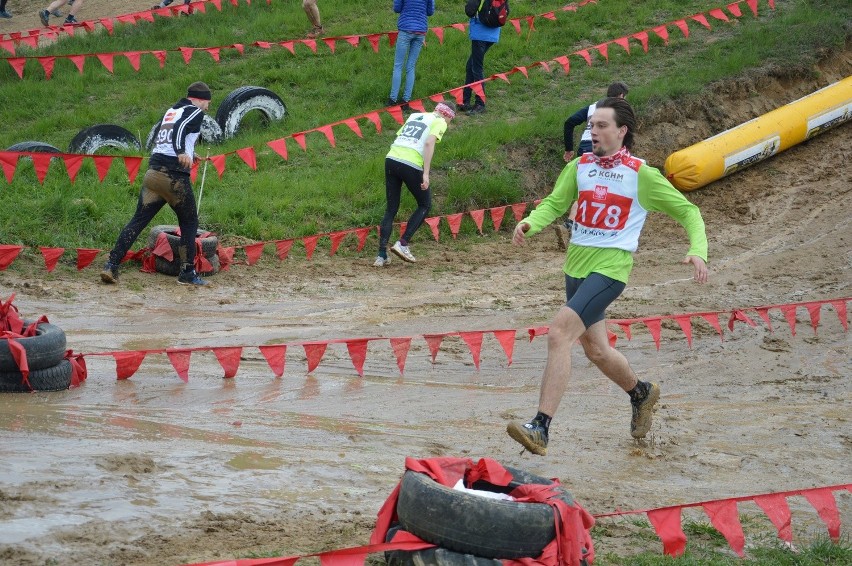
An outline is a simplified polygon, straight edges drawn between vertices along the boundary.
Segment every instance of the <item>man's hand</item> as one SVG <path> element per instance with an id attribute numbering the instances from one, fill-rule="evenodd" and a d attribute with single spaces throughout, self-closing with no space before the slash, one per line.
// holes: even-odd
<path id="1" fill-rule="evenodd" d="M 185 168 L 191 168 L 193 163 L 191 159 L 187 153 L 183 153 L 179 155 L 178 154 L 177 158 L 181 166 Z"/>
<path id="2" fill-rule="evenodd" d="M 573 160 L 574 155 L 574 151 L 565 151 L 565 152 L 563 157 L 565 162 L 570 162 L 572 158 Z"/>
<path id="3" fill-rule="evenodd" d="M 708 280 L 708 270 L 705 261 L 697 256 L 693 256 L 689 255 L 681 262 L 684 264 L 688 264 L 692 263 L 694 266 L 694 281 L 698 283 L 706 283 Z"/>
<path id="4" fill-rule="evenodd" d="M 429 173 L 424 171 L 422 178 L 421 187 L 421 189 L 425 191 L 429 189 L 430 182 Z"/>
<path id="5" fill-rule="evenodd" d="M 514 230 L 513 235 L 513 241 L 512 239 L 514 245 L 523 246 L 525 245 L 525 233 L 530 230 L 530 226 L 527 222 L 522 222 L 517 224 Z"/>

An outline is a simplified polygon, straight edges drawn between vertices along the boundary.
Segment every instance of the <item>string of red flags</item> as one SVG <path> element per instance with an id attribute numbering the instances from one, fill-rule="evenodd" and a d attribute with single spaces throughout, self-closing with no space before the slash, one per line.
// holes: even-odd
<path id="1" fill-rule="evenodd" d="M 435 363 L 443 343 L 450 338 L 459 339 L 467 345 L 476 369 L 480 369 L 482 348 L 486 335 L 494 338 L 505 355 L 507 367 L 512 364 L 515 345 L 519 336 L 526 336 L 531 343 L 538 336 L 547 335 L 548 326 L 517 329 L 472 330 L 397 337 L 368 337 L 248 346 L 209 346 L 81 353 L 79 357 L 96 356 L 113 357 L 116 367 L 116 379 L 123 380 L 131 378 L 148 356 L 165 354 L 180 379 L 188 383 L 191 357 L 194 353 L 213 352 L 224 373 L 223 378 L 235 378 L 245 349 L 258 348 L 276 379 L 284 375 L 287 352 L 296 351 L 302 353 L 309 375 L 318 368 L 329 347 L 333 345 L 345 345 L 347 353 L 357 374 L 363 377 L 370 344 L 388 344 L 401 375 L 404 375 L 408 353 L 415 338 L 424 341 L 429 350 L 431 362 Z M 796 335 L 797 315 L 802 309 L 807 312 L 815 336 L 821 321 L 821 312 L 824 307 L 833 309 L 844 331 L 848 331 L 848 303 L 852 297 L 740 308 L 726 311 L 697 312 L 628 319 L 607 319 L 610 344 L 614 346 L 617 339 L 616 330 L 620 329 L 628 340 L 632 340 L 631 329 L 634 325 L 645 325 L 659 350 L 662 322 L 669 320 L 678 322 L 691 348 L 691 334 L 689 330 L 693 319 L 705 320 L 718 331 L 720 338 L 724 340 L 722 321 L 727 320 L 728 331 L 733 332 L 737 321 L 742 321 L 749 326 L 756 327 L 755 318 L 765 321 L 768 331 L 774 332 L 768 321 L 769 311 L 779 310 L 788 322 L 792 335 Z"/>
<path id="2" fill-rule="evenodd" d="M 329 239 L 329 255 L 334 256 L 345 239 L 350 236 L 357 237 L 357 251 L 362 251 L 371 232 L 378 234 L 379 226 L 371 226 L 311 235 L 298 238 L 264 241 L 238 246 L 218 247 L 217 252 L 221 269 L 227 272 L 236 262 L 251 266 L 259 262 L 266 246 L 274 246 L 276 259 L 283 261 L 289 259 L 295 242 L 301 242 L 307 260 L 311 260 L 321 239 Z M 459 213 L 430 217 L 425 220 L 435 241 L 440 241 L 441 228 L 445 223 L 453 239 L 457 239 L 464 216 L 470 216 L 480 234 L 484 235 L 485 211 L 489 212 L 494 232 L 499 231 L 506 215 L 510 211 L 516 222 L 521 221 L 530 203 L 534 207 L 541 201 L 537 200 L 531 203 L 524 202 Z M 121 262 L 140 261 L 144 272 L 155 273 L 154 255 L 159 255 L 170 261 L 171 248 L 166 244 L 161 250 L 156 245 L 154 249 L 145 248 L 127 253 Z M 37 249 L 29 246 L 6 244 L 0 244 L 0 271 L 6 270 L 19 256 L 24 249 Z M 67 250 L 63 247 L 38 246 L 38 251 L 43 257 L 46 270 L 53 273 L 59 261 Z M 72 248 L 76 254 L 76 267 L 79 271 L 91 265 L 99 254 L 107 250 L 92 248 Z M 397 223 L 401 233 L 405 231 L 406 222 Z M 235 258 L 237 249 L 244 258 L 237 262 Z M 195 260 L 204 261 L 204 253 L 198 253 Z M 209 266 L 198 266 L 200 272 L 209 271 Z"/>
<path id="3" fill-rule="evenodd" d="M 835 485 L 727 498 L 644 510 L 622 511 L 591 515 L 597 520 L 611 517 L 642 514 L 646 516 L 663 544 L 663 554 L 675 557 L 680 556 L 685 550 L 687 539 L 682 527 L 681 511 L 687 508 L 701 508 L 706 514 L 712 525 L 726 540 L 734 552 L 742 558 L 745 554 L 745 538 L 739 518 L 739 503 L 754 503 L 761 509 L 776 528 L 778 538 L 788 544 L 792 543 L 792 514 L 787 500 L 792 497 L 802 497 L 811 505 L 827 528 L 829 536 L 835 543 L 839 541 L 842 526 L 835 493 L 852 493 L 852 483 Z M 232 559 L 221 561 L 187 564 L 182 566 L 292 566 L 303 558 L 318 557 L 323 565 L 363 566 L 369 554 L 393 550 L 412 551 L 435 547 L 409 533 L 400 532 L 391 542 L 339 549 L 312 554 L 250 559 Z M 520 561 L 504 560 L 504 565 L 519 565 Z"/>
<path id="4" fill-rule="evenodd" d="M 66 170 L 73 183 L 83 159 L 93 159 L 100 182 L 104 181 L 114 159 L 123 159 L 131 182 L 136 178 L 141 157 L 130 157 L 106 155 L 91 155 L 60 153 L 46 154 L 0 151 L 0 166 L 8 183 L 12 183 L 20 158 L 31 157 L 39 183 L 44 183 L 52 157 L 61 160 L 65 165 Z M 331 147 L 336 147 L 334 127 L 345 126 L 361 139 L 364 135 L 359 121 L 372 123 L 377 134 L 381 132 L 381 113 L 389 114 L 398 125 L 403 123 L 403 112 L 400 105 L 378 109 L 270 141 L 265 144 L 284 160 L 289 160 L 288 139 L 291 146 L 294 141 L 303 152 L 308 152 L 307 135 L 320 133 Z M 590 49 L 584 49 L 546 61 L 539 61 L 526 66 L 517 66 L 507 71 L 498 73 L 479 81 L 434 94 L 426 98 L 434 103 L 443 102 L 448 96 L 460 104 L 463 100 L 464 87 L 470 87 L 476 94 L 485 100 L 484 83 L 499 79 L 509 83 L 511 74 L 520 73 L 528 78 L 529 70 L 538 67 L 549 73 L 552 65 L 559 65 L 567 75 L 570 71 L 570 57 L 580 57 L 587 65 L 592 66 L 592 57 Z M 592 49 L 608 60 L 609 46 L 615 44 L 630 53 L 629 40 L 639 41 L 646 52 L 649 48 L 648 34 L 652 33 L 669 43 L 668 27 L 673 26 L 681 30 L 685 37 L 689 37 L 687 21 L 694 21 L 712 30 L 707 17 L 729 23 L 730 19 L 721 7 L 697 14 L 596 45 Z M 235 156 L 252 170 L 257 170 L 257 148 L 246 147 L 237 150 L 209 157 L 220 179 L 224 173 L 228 156 Z M 739 0 L 725 7 L 731 15 L 742 14 L 739 4 L 746 3 L 757 14 L 758 0 Z M 410 100 L 409 105 L 413 110 L 425 112 L 424 99 Z M 192 172 L 193 180 L 197 174 L 197 163 Z M 774 8 L 774 2 L 769 0 L 769 6 Z"/>
<path id="5" fill-rule="evenodd" d="M 385 38 L 389 47 L 395 46 L 398 31 L 326 37 L 318 39 L 292 39 L 263 41 L 259 40 L 246 44 L 241 43 L 206 47 L 180 47 L 173 49 L 104 52 L 42 56 L 16 56 L 14 40 L 0 40 L 0 47 L 4 48 L 13 56 L 4 58 L 12 67 L 19 78 L 23 80 L 26 63 L 35 60 L 41 67 L 47 80 L 52 78 L 57 60 L 70 60 L 82 75 L 86 60 L 96 60 L 110 73 L 114 73 L 115 58 L 126 58 L 135 72 L 139 72 L 143 55 L 146 60 L 156 60 L 163 69 L 169 55 L 179 55 L 184 64 L 189 64 L 197 52 L 207 53 L 217 64 L 223 54 L 231 52 L 243 55 L 247 46 L 260 49 L 282 48 L 296 56 L 296 46 L 302 46 L 315 55 L 318 51 L 318 45 L 324 44 L 332 54 L 337 54 L 337 44 L 348 44 L 354 49 L 366 41 L 377 54 Z M 522 32 L 521 20 L 526 22 L 530 30 L 534 29 L 534 20 L 540 18 L 555 21 L 557 12 L 576 12 L 580 7 L 597 2 L 597 0 L 583 0 L 578 3 L 572 3 L 550 12 L 509 20 L 519 36 Z M 447 30 L 456 30 L 465 35 L 468 25 L 466 21 L 429 28 L 442 45 Z M 160 9 L 119 16 L 126 19 L 154 21 L 142 16 L 168 9 Z M 183 11 L 205 11 L 192 7 L 197 4 L 181 5 Z"/>

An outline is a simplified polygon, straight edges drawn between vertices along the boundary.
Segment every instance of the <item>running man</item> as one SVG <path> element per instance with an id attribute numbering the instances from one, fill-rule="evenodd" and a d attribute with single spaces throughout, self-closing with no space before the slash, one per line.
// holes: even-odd
<path id="1" fill-rule="evenodd" d="M 661 173 L 630 154 L 636 122 L 631 105 L 621 98 L 608 97 L 599 102 L 590 120 L 592 151 L 568 163 L 560 175 L 553 190 L 528 217 L 519 222 L 514 231 L 513 243 L 520 246 L 568 210 L 576 200 L 578 205 L 564 267 L 567 303 L 556 315 L 549 328 L 547 358 L 541 385 L 538 413 L 529 423 L 510 422 L 507 428 L 508 435 L 534 454 L 546 455 L 550 422 L 556 412 L 570 378 L 573 344 L 579 339 L 587 358 L 628 394 L 632 405 L 631 436 L 642 439 L 650 430 L 654 405 L 660 397 L 660 385 L 639 380 L 622 354 L 609 346 L 605 321 L 605 309 L 624 291 L 633 263 L 633 255 L 648 211 L 664 212 L 679 222 L 686 230 L 691 245 L 682 263 L 693 265 L 693 279 L 701 284 L 707 281 L 707 241 L 704 223 L 698 208 L 669 183 Z"/>

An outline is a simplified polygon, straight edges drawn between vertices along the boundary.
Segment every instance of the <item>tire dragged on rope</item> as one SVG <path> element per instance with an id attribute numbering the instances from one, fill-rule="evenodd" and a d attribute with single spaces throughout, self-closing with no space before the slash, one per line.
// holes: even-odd
<path id="1" fill-rule="evenodd" d="M 48 323 L 40 323 L 37 328 L 35 336 L 13 339 L 23 346 L 26 353 L 29 370 L 39 370 L 52 367 L 63 361 L 66 350 L 66 335 L 58 326 Z M 8 339 L 0 339 L 0 372 L 18 372 L 18 366 L 11 354 Z M 24 321 L 25 327 L 35 321 Z"/>
<path id="2" fill-rule="evenodd" d="M 201 125 L 200 140 L 205 143 L 210 144 L 217 144 L 221 143 L 223 137 L 221 128 L 218 122 L 211 116 L 205 114 Z M 145 146 L 148 151 L 152 150 L 154 146 L 155 135 L 159 126 L 159 122 L 152 127 L 147 136 Z"/>
<path id="3" fill-rule="evenodd" d="M 160 232 L 165 234 L 173 254 L 173 260 L 169 261 L 162 257 L 155 255 L 155 268 L 158 273 L 177 276 L 180 272 L 181 266 L 178 249 L 180 244 L 180 236 L 176 235 L 180 226 L 168 225 L 159 225 L 151 228 L 148 238 L 147 247 L 152 250 L 156 247 Z M 201 252 L 211 264 L 212 270 L 198 273 L 203 276 L 212 275 L 220 271 L 220 262 L 218 256 L 218 250 L 219 246 L 218 239 L 215 235 L 209 235 L 200 239 L 201 247 Z M 196 236 L 200 236 L 206 232 L 199 229 Z"/>
<path id="4" fill-rule="evenodd" d="M 406 470 L 401 483 L 397 507 L 400 527 L 426 541 L 455 552 L 487 558 L 514 558 L 537 557 L 555 537 L 554 512 L 551 506 L 541 503 L 525 503 L 493 499 L 454 490 L 436 482 L 427 475 Z M 521 470 L 504 466 L 514 476 L 509 486 L 495 486 L 482 480 L 471 486 L 475 489 L 507 494 L 520 485 L 530 484 L 553 485 L 551 480 Z M 560 486 L 555 488 L 564 502 L 573 506 L 573 498 L 567 490 Z"/>
<path id="5" fill-rule="evenodd" d="M 272 121 L 282 120 L 287 114 L 286 106 L 280 97 L 269 89 L 255 86 L 244 86 L 236 89 L 226 96 L 217 109 L 216 120 L 220 125 L 223 137 L 227 139 L 234 137 L 238 132 L 241 122 L 248 113 L 256 110 L 261 113 L 263 122 L 267 124 Z"/>
<path id="6" fill-rule="evenodd" d="M 141 151 L 141 144 L 137 137 L 128 130 L 120 126 L 111 124 L 100 124 L 83 129 L 74 137 L 69 145 L 69 153 L 95 154 L 99 150 L 106 147 L 124 150 L 132 150 Z"/>
<path id="7" fill-rule="evenodd" d="M 503 561 L 454 552 L 444 548 L 437 547 L 414 551 L 408 551 L 394 550 L 385 552 L 385 559 L 387 566 L 421 566 L 425 565 L 436 566 L 501 566 Z M 386 542 L 390 542 L 396 532 L 400 530 L 399 524 L 393 524 L 386 535 Z"/>
<path id="8" fill-rule="evenodd" d="M 24 384 L 22 375 L 20 371 L 6 372 L 0 372 L 0 392 L 59 391 L 68 389 L 71 385 L 73 366 L 69 360 L 63 359 L 57 364 L 48 368 L 36 370 L 30 370 L 28 380 L 30 387 Z"/>

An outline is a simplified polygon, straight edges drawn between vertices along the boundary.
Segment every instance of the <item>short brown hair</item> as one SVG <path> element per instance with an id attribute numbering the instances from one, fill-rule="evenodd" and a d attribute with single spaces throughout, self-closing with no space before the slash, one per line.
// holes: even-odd
<path id="1" fill-rule="evenodd" d="M 629 91 L 627 85 L 623 82 L 614 82 L 608 87 L 606 95 L 608 97 L 615 97 L 626 96 Z"/>
<path id="2" fill-rule="evenodd" d="M 629 150 L 632 149 L 634 141 L 634 132 L 636 128 L 636 120 L 634 112 L 630 104 L 625 100 L 621 98 L 611 97 L 607 97 L 597 103 L 596 109 L 605 108 L 613 108 L 615 115 L 615 122 L 618 127 L 626 126 L 628 131 L 623 141 L 623 145 Z"/>

